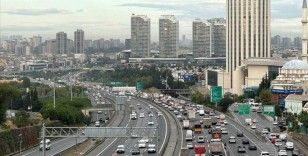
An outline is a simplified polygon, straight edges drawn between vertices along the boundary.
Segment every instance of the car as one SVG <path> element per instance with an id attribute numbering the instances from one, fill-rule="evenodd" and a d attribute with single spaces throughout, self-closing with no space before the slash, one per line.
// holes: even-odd
<path id="1" fill-rule="evenodd" d="M 282 140 L 280 139 L 276 139 L 275 142 L 275 146 L 282 146 Z"/>
<path id="2" fill-rule="evenodd" d="M 150 109 L 153 109 L 154 107 L 150 105 L 150 107 L 149 105 Z"/>
<path id="3" fill-rule="evenodd" d="M 261 156 L 270 156 L 269 152 L 265 151 L 262 151 L 260 155 Z"/>
<path id="4" fill-rule="evenodd" d="M 257 119 L 253 119 L 252 121 L 253 123 L 257 123 L 258 122 Z"/>
<path id="5" fill-rule="evenodd" d="M 257 150 L 257 147 L 255 145 L 251 145 L 251 143 L 248 148 L 250 150 Z"/>
<path id="6" fill-rule="evenodd" d="M 99 111 L 96 113 L 101 114 L 102 114 L 102 111 Z"/>
<path id="7" fill-rule="evenodd" d="M 154 116 L 151 112 L 151 114 L 149 114 L 149 117 L 153 117 Z"/>
<path id="8" fill-rule="evenodd" d="M 202 136 L 198 136 L 197 141 L 199 143 L 204 143 L 205 141 L 204 137 Z"/>
<path id="9" fill-rule="evenodd" d="M 238 146 L 238 153 L 246 153 L 246 147 L 244 146 Z"/>
<path id="10" fill-rule="evenodd" d="M 243 139 L 242 142 L 243 145 L 249 144 L 249 140 L 247 139 Z"/>
<path id="11" fill-rule="evenodd" d="M 139 140 L 138 145 L 139 148 L 146 148 L 146 142 L 147 144 L 146 140 L 141 140 L 143 139 Z"/>
<path id="12" fill-rule="evenodd" d="M 153 121 L 149 121 L 148 124 L 149 126 L 154 125 L 154 122 Z"/>
<path id="13" fill-rule="evenodd" d="M 46 150 L 50 150 L 51 144 L 51 143 L 50 139 L 45 139 L 45 148 Z M 43 145 L 44 147 L 43 140 L 41 140 L 40 143 L 39 149 L 40 151 L 43 150 Z"/>
<path id="14" fill-rule="evenodd" d="M 228 124 L 227 120 L 225 120 L 222 122 L 226 125 L 228 125 Z"/>
<path id="15" fill-rule="evenodd" d="M 286 150 L 279 150 L 278 155 L 279 156 L 287 156 L 288 155 Z"/>
<path id="16" fill-rule="evenodd" d="M 156 153 L 156 145 L 154 144 L 149 144 L 148 147 L 147 151 L 149 152 L 147 153 Z"/>
<path id="17" fill-rule="evenodd" d="M 100 127 L 100 122 L 98 121 L 95 122 L 95 127 Z"/>
<path id="18" fill-rule="evenodd" d="M 274 120 L 273 125 L 278 125 L 278 123 L 279 122 L 275 121 Z"/>
<path id="19" fill-rule="evenodd" d="M 138 149 L 132 149 L 131 152 L 132 155 L 140 155 L 140 150 Z"/>
<path id="20" fill-rule="evenodd" d="M 160 112 L 156 113 L 159 115 L 157 116 L 161 116 L 164 115 Z"/>
<path id="21" fill-rule="evenodd" d="M 103 118 L 101 116 L 99 119 L 100 122 L 103 122 Z"/>
<path id="22" fill-rule="evenodd" d="M 116 153 L 125 153 L 125 149 L 124 145 L 118 145 L 116 151 Z"/>
<path id="23" fill-rule="evenodd" d="M 237 132 L 237 137 L 243 137 L 244 136 L 242 132 Z"/>
<path id="24" fill-rule="evenodd" d="M 293 150 L 294 148 L 294 143 L 289 141 L 287 141 L 286 144 L 286 149 L 289 150 Z"/>
<path id="25" fill-rule="evenodd" d="M 292 156 L 299 156 L 299 150 L 298 149 L 294 149 L 292 152 Z"/>
<path id="26" fill-rule="evenodd" d="M 139 118 L 144 118 L 145 117 L 144 113 L 140 113 L 139 116 Z"/>
<path id="27" fill-rule="evenodd" d="M 236 138 L 234 136 L 230 136 L 229 139 L 229 143 L 236 143 Z"/>
<path id="28" fill-rule="evenodd" d="M 270 132 L 268 130 L 264 128 L 262 131 L 262 134 L 268 134 Z"/>
<path id="29" fill-rule="evenodd" d="M 228 132 L 226 128 L 221 128 L 221 133 L 224 134 L 228 134 Z"/>
<path id="30" fill-rule="evenodd" d="M 143 138 L 137 142 L 144 142 L 148 143 L 149 141 L 149 139 L 147 138 Z"/>
<path id="31" fill-rule="evenodd" d="M 189 142 L 190 143 L 186 143 L 188 144 L 186 145 L 188 149 L 193 149 L 194 147 L 193 143 Z"/>
<path id="32" fill-rule="evenodd" d="M 252 124 L 251 127 L 252 129 L 256 129 L 256 124 Z"/>

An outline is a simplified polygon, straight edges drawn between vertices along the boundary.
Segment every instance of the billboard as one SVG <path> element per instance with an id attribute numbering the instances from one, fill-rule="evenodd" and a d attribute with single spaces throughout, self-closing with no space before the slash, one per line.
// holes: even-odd
<path id="1" fill-rule="evenodd" d="M 222 98 L 222 87 L 220 86 L 212 86 L 211 89 L 211 102 L 216 103 L 220 102 L 220 101 Z"/>

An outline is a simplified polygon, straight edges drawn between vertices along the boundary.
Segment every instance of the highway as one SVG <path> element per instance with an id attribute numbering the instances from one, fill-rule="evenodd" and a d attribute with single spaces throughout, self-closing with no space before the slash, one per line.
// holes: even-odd
<path id="1" fill-rule="evenodd" d="M 149 121 L 153 121 L 154 123 L 153 127 L 159 125 L 159 129 L 162 129 L 159 134 L 159 141 L 158 145 L 157 142 L 156 138 L 148 138 L 150 144 L 156 144 L 158 151 L 159 151 L 164 143 L 165 139 L 165 132 L 164 134 L 167 125 L 164 116 L 158 116 L 157 113 L 158 111 L 154 108 L 151 109 L 148 104 L 145 103 L 134 98 L 132 98 L 129 102 L 128 100 L 128 105 L 132 106 L 132 110 L 135 110 L 137 114 L 137 119 L 135 120 L 131 120 L 130 118 L 130 114 L 126 113 L 124 120 L 119 127 L 123 126 L 124 127 L 149 127 L 148 123 Z M 138 140 L 143 139 L 141 138 L 107 138 L 102 144 L 89 153 L 89 155 L 99 155 L 103 156 L 107 155 L 111 155 L 115 154 L 116 149 L 118 145 L 124 145 L 125 149 L 125 154 L 121 155 L 129 155 L 130 151 L 134 149 L 139 149 L 138 146 Z M 153 154 L 148 154 L 145 148 L 140 150 L 141 154 L 144 155 L 158 155 L 157 153 Z M 144 113 L 145 115 L 143 119 L 139 117 L 140 113 Z M 140 110 L 137 105 L 137 104 L 140 104 Z M 153 113 L 153 117 L 148 116 Z"/>

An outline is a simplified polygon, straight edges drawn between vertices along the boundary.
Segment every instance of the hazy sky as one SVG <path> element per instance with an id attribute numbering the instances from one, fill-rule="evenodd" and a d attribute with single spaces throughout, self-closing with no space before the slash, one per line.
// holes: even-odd
<path id="1" fill-rule="evenodd" d="M 75 29 L 80 28 L 84 30 L 86 38 L 90 39 L 107 38 L 130 38 L 130 17 L 132 13 L 139 14 L 144 14 L 151 18 L 151 30 L 152 40 L 156 41 L 158 37 L 158 19 L 161 14 L 174 14 L 179 19 L 180 25 L 180 37 L 184 34 L 191 39 L 192 21 L 196 18 L 206 19 L 216 17 L 225 17 L 225 0 L 0 0 L 0 28 L 2 35 L 20 34 L 27 37 L 39 34 L 45 38 L 55 38 L 55 33 L 61 31 L 67 32 L 69 38 L 73 38 L 73 33 Z M 301 28 L 300 20 L 302 13 L 301 6 L 303 0 L 272 0 L 272 35 L 279 34 L 292 37 L 300 34 Z"/>

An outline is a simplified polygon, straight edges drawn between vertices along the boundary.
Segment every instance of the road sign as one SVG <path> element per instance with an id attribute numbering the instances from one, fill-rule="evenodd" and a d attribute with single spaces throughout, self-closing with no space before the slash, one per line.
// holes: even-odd
<path id="1" fill-rule="evenodd" d="M 123 83 L 118 81 L 113 81 L 108 84 L 111 86 L 116 87 L 123 86 Z"/>
<path id="2" fill-rule="evenodd" d="M 239 115 L 250 115 L 250 110 L 251 112 L 250 107 L 250 105 L 245 103 L 240 103 L 242 104 L 238 104 L 238 109 Z"/>
<path id="3" fill-rule="evenodd" d="M 273 117 L 275 116 L 275 106 L 270 105 L 266 105 L 264 106 L 263 107 L 263 114 Z"/>
<path id="4" fill-rule="evenodd" d="M 211 89 L 211 102 L 216 103 L 220 102 L 220 101 L 222 98 L 222 87 L 220 86 L 212 86 Z"/>
<path id="5" fill-rule="evenodd" d="M 139 91 L 143 91 L 144 90 L 144 86 L 143 82 L 137 82 L 136 86 L 136 90 Z"/>

